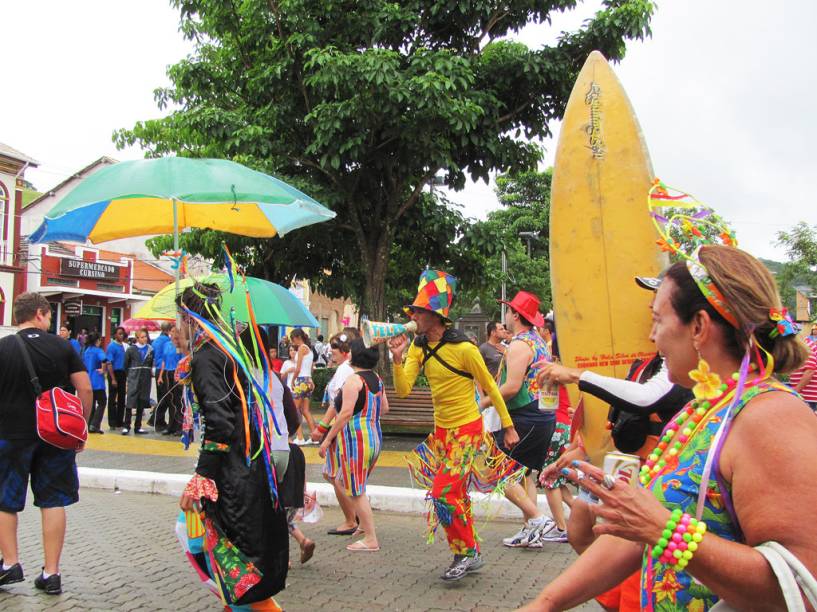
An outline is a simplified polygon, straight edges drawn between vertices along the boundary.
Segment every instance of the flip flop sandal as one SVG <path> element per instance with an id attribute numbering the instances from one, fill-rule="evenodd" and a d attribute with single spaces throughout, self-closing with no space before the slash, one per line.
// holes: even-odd
<path id="1" fill-rule="evenodd" d="M 380 550 L 380 546 L 374 547 L 370 547 L 365 544 L 362 540 L 360 540 L 346 546 L 346 550 L 353 552 L 377 552 Z"/>
<path id="2" fill-rule="evenodd" d="M 332 535 L 337 535 L 341 536 L 354 535 L 358 528 L 356 527 L 358 526 L 347 529 L 332 529 L 327 531 L 327 534 Z"/>

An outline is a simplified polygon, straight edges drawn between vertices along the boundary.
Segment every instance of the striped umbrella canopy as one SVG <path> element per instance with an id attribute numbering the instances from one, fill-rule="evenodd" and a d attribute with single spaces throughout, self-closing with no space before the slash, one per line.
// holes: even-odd
<path id="1" fill-rule="evenodd" d="M 246 283 L 256 320 L 260 324 L 267 324 L 291 327 L 319 327 L 319 323 L 300 300 L 283 286 L 255 277 L 246 277 Z M 235 317 L 238 321 L 249 322 L 249 315 L 246 302 L 245 281 L 236 277 L 234 289 L 230 292 L 230 283 L 226 274 L 212 274 L 197 280 L 200 282 L 217 284 L 222 290 L 222 314 L 229 321 L 230 310 L 234 307 Z M 170 320 L 176 317 L 175 284 L 171 284 L 161 290 L 139 309 L 134 316 L 143 319 Z M 179 286 L 180 290 L 193 285 L 196 280 L 188 278 L 180 281 Z"/>
<path id="2" fill-rule="evenodd" d="M 136 318 L 127 319 L 122 323 L 122 327 L 129 333 L 133 333 L 143 328 L 149 331 L 159 331 L 161 327 L 161 323 L 165 321 L 171 322 L 173 318 L 156 319 Z"/>
<path id="3" fill-rule="evenodd" d="M 253 237 L 274 237 L 304 226 L 332 219 L 336 214 L 307 195 L 278 179 L 228 160 L 166 157 L 154 159 L 125 161 L 105 167 L 82 181 L 47 213 L 42 223 L 30 237 L 31 242 L 71 241 L 96 243 L 134 236 L 173 233 L 177 242 L 179 229 L 188 228 L 208 228 Z"/>

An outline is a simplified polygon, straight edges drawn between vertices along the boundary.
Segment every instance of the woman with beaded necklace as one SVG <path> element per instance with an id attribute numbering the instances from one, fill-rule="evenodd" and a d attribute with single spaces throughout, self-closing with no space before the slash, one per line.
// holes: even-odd
<path id="1" fill-rule="evenodd" d="M 777 542 L 795 556 L 812 575 L 817 569 L 817 420 L 804 402 L 773 375 L 794 370 L 805 358 L 805 347 L 796 339 L 796 328 L 782 307 L 773 277 L 761 263 L 743 251 L 727 246 L 703 246 L 694 258 L 670 266 L 654 302 L 652 338 L 666 360 L 671 381 L 693 389 L 696 398 L 677 414 L 664 431 L 661 441 L 640 473 L 641 487 L 630 487 L 586 463 L 577 461 L 565 474 L 601 498 L 590 510 L 600 521 L 593 529 L 598 538 L 573 565 L 545 588 L 527 610 L 559 610 L 574 607 L 613 586 L 641 567 L 642 610 L 707 610 L 720 599 L 737 609 L 786 609 L 783 592 L 766 556 L 770 547 L 754 548 L 766 542 Z"/>

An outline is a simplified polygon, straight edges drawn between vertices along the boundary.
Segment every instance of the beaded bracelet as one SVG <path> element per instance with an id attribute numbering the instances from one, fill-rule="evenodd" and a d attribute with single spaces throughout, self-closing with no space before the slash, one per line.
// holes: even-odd
<path id="1" fill-rule="evenodd" d="M 320 435 L 324 435 L 329 432 L 330 426 L 326 424 L 322 419 L 318 421 L 317 426 L 316 428 Z"/>
<path id="2" fill-rule="evenodd" d="M 651 557 L 665 564 L 673 563 L 673 569 L 677 571 L 684 570 L 693 556 L 702 540 L 707 528 L 706 523 L 698 520 L 683 512 L 679 509 L 674 509 L 658 541 L 651 551 Z"/>

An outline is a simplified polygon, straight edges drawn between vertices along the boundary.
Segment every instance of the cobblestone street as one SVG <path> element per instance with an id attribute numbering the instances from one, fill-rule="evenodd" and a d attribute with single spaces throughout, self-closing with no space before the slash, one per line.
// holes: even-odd
<path id="1" fill-rule="evenodd" d="M 515 532 L 516 524 L 502 521 L 478 522 L 487 566 L 479 573 L 454 584 L 443 583 L 438 576 L 451 559 L 447 547 L 440 541 L 430 546 L 424 545 L 423 520 L 420 516 L 377 513 L 376 518 L 382 552 L 373 554 L 350 553 L 343 548 L 350 539 L 324 534 L 339 521 L 339 510 L 327 507 L 321 523 L 301 525 L 304 532 L 318 543 L 314 558 L 304 566 L 299 565 L 297 544 L 292 549 L 293 566 L 285 589 L 276 599 L 288 611 L 330 609 L 337 610 L 509 610 L 531 599 L 540 588 L 575 558 L 568 545 L 551 544 L 540 550 L 511 550 L 501 546 L 501 538 Z M 20 556 L 26 573 L 25 581 L 0 590 L 0 609 L 8 612 L 115 610 L 219 610 L 218 600 L 199 582 L 184 557 L 173 532 L 178 500 L 165 496 L 83 489 L 80 503 L 68 509 L 69 525 L 62 565 L 64 595 L 55 598 L 38 593 L 32 585 L 42 560 L 39 513 L 31 505 L 20 516 Z M 581 609 L 598 610 L 596 605 L 588 605 Z"/>

